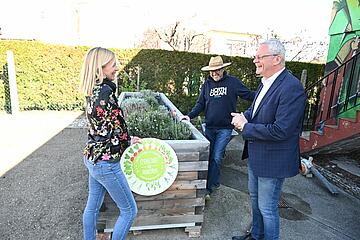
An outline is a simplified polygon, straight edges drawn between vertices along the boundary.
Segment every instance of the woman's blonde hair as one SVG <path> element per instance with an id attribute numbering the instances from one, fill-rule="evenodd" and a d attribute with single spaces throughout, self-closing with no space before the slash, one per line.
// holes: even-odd
<path id="1" fill-rule="evenodd" d="M 82 67 L 80 81 L 79 90 L 86 96 L 91 96 L 93 88 L 95 84 L 101 84 L 105 76 L 103 73 L 102 69 L 107 63 L 116 58 L 115 53 L 105 48 L 96 47 L 89 50 L 85 56 L 84 61 Z"/>

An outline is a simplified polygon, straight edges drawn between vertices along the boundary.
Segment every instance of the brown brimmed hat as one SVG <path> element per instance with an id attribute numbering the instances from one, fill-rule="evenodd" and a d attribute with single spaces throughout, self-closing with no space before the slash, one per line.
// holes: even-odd
<path id="1" fill-rule="evenodd" d="M 210 58 L 209 65 L 201 68 L 202 71 L 211 71 L 220 69 L 225 67 L 231 65 L 231 61 L 230 63 L 223 63 L 221 56 L 215 56 Z"/>

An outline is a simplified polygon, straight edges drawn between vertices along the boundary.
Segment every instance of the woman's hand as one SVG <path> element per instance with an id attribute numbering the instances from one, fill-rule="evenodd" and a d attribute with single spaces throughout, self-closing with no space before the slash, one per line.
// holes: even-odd
<path id="1" fill-rule="evenodd" d="M 136 143 L 141 143 L 141 138 L 140 138 L 136 136 L 131 136 L 131 137 L 130 145 L 132 145 Z"/>

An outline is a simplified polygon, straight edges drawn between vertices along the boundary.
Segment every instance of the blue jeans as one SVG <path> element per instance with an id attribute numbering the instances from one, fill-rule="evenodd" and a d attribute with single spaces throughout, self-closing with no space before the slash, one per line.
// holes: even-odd
<path id="1" fill-rule="evenodd" d="M 120 210 L 120 215 L 115 224 L 112 236 L 112 239 L 121 240 L 125 239 L 134 219 L 135 219 L 137 212 L 137 206 L 126 179 L 121 169 L 119 162 L 115 163 L 111 163 L 104 161 L 100 161 L 94 164 L 84 158 L 84 162 L 89 172 L 89 193 L 87 202 L 83 216 L 83 222 L 84 240 L 96 240 L 96 225 L 99 213 L 99 211 L 104 199 L 105 193 L 107 191 Z"/>
<path id="2" fill-rule="evenodd" d="M 252 207 L 252 229 L 251 231 L 252 237 L 258 240 L 260 239 L 273 240 L 279 239 L 279 235 L 280 221 L 279 215 L 278 204 L 280 197 L 282 185 L 284 181 L 284 178 L 271 178 L 259 177 L 255 176 L 252 170 L 248 166 L 248 173 L 249 177 L 248 186 Z"/>
<path id="3" fill-rule="evenodd" d="M 231 139 L 232 129 L 213 129 L 205 128 L 205 137 L 209 140 L 210 144 L 209 155 L 209 160 L 207 180 L 207 190 L 210 194 L 212 191 L 212 186 L 220 186 L 220 170 L 221 164 L 225 151 L 227 145 Z"/>

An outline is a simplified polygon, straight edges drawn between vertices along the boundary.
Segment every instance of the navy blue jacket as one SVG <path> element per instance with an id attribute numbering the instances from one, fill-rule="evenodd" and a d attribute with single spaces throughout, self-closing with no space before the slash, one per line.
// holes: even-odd
<path id="1" fill-rule="evenodd" d="M 261 101 L 253 117 L 251 117 L 253 112 L 254 102 L 244 114 L 248 121 L 243 127 L 242 135 L 246 142 L 248 153 L 248 163 L 255 176 L 261 177 L 280 178 L 292 177 L 299 173 L 300 156 L 299 145 L 299 139 L 302 128 L 302 122 L 306 99 L 306 95 L 303 87 L 299 80 L 291 74 L 285 69 L 275 80 Z M 257 93 L 261 92 L 261 85 Z"/>
<path id="2" fill-rule="evenodd" d="M 191 112 L 187 114 L 191 119 L 199 115 L 203 110 L 205 114 L 205 122 L 207 128 L 227 129 L 231 129 L 234 127 L 231 123 L 232 119 L 231 112 L 236 112 L 237 97 L 239 96 L 243 99 L 251 101 L 255 98 L 255 92 L 248 89 L 238 78 L 231 76 L 224 72 L 223 78 L 218 81 L 215 81 L 209 76 L 204 83 L 201 88 L 201 92 L 197 101 L 194 107 Z"/>

